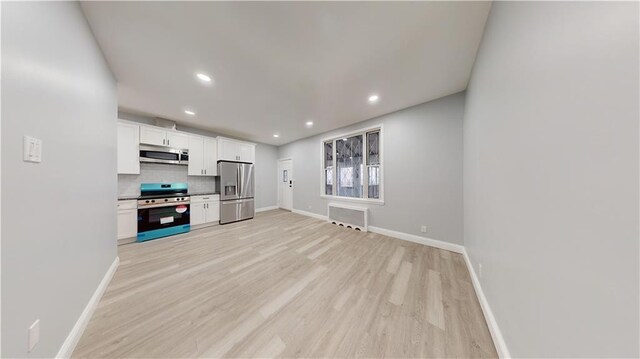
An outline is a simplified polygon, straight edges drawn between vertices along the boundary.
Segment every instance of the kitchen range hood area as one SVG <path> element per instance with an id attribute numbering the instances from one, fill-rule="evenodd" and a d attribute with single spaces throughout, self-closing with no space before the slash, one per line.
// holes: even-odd
<path id="1" fill-rule="evenodd" d="M 255 214 L 255 183 L 254 178 L 255 144 L 218 136 L 205 136 L 192 132 L 175 130 L 175 125 L 170 127 L 154 126 L 127 120 L 119 120 L 117 140 L 118 186 L 118 244 L 127 244 L 135 241 L 140 242 L 188 232 L 194 229 L 252 219 Z"/>

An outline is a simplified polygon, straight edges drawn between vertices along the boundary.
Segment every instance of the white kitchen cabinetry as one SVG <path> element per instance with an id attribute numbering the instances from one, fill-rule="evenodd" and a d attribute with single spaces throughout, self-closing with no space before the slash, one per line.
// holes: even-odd
<path id="1" fill-rule="evenodd" d="M 255 144 L 224 138 L 218 137 L 218 160 L 234 161 L 254 163 L 255 161 Z"/>
<path id="2" fill-rule="evenodd" d="M 122 200 L 118 201 L 117 208 L 117 238 L 118 240 L 137 236 L 137 200 Z"/>
<path id="3" fill-rule="evenodd" d="M 217 140 L 213 138 L 198 136 L 189 136 L 188 143 L 189 154 L 188 175 L 195 176 L 217 176 Z"/>
<path id="4" fill-rule="evenodd" d="M 217 139 L 205 137 L 204 140 L 204 165 L 205 175 L 211 176 L 212 174 L 213 176 L 217 175 L 217 161 L 218 157 L 217 150 Z"/>
<path id="5" fill-rule="evenodd" d="M 164 128 L 141 126 L 140 131 L 140 143 L 145 144 L 155 145 L 162 146 L 166 146 L 167 132 Z"/>
<path id="6" fill-rule="evenodd" d="M 173 147 L 180 149 L 184 149 L 188 148 L 188 142 L 189 136 L 183 133 L 158 127 L 146 126 L 140 126 L 140 143 L 152 145 Z"/>
<path id="7" fill-rule="evenodd" d="M 206 224 L 214 224 L 219 222 L 219 195 L 215 194 L 216 195 L 191 196 L 190 211 L 190 225 L 195 226 Z"/>
<path id="8" fill-rule="evenodd" d="M 140 126 L 127 123 L 119 122 L 117 125 L 117 174 L 140 174 L 139 149 L 139 136 Z"/>
<path id="9" fill-rule="evenodd" d="M 167 144 L 168 146 L 180 149 L 187 149 L 188 147 L 188 140 L 189 136 L 185 134 L 178 132 L 174 132 L 171 131 L 167 132 Z"/>

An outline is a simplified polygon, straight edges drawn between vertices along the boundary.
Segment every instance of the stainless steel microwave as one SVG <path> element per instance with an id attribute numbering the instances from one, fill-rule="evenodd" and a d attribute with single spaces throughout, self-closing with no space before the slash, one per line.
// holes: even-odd
<path id="1" fill-rule="evenodd" d="M 189 156 L 187 149 L 179 149 L 161 146 L 145 145 L 140 145 L 139 150 L 139 154 L 140 162 L 172 164 L 177 165 L 188 165 Z"/>

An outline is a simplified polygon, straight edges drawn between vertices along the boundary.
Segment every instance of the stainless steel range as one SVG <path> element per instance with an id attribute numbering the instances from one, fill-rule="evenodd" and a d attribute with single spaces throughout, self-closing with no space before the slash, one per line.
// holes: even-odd
<path id="1" fill-rule="evenodd" d="M 186 183 L 143 183 L 141 186 L 141 195 L 138 199 L 138 228 L 137 241 L 140 242 L 181 233 L 185 233 L 190 231 L 190 198 L 188 194 L 188 188 Z"/>

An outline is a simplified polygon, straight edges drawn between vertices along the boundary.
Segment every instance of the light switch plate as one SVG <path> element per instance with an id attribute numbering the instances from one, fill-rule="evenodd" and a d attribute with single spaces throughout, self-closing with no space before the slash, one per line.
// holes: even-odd
<path id="1" fill-rule="evenodd" d="M 23 161 L 28 162 L 40 163 L 42 159 L 42 140 L 33 137 L 27 136 L 23 136 Z"/>
<path id="2" fill-rule="evenodd" d="M 28 331 L 28 351 L 31 352 L 39 342 L 39 320 L 38 318 L 31 326 Z"/>

